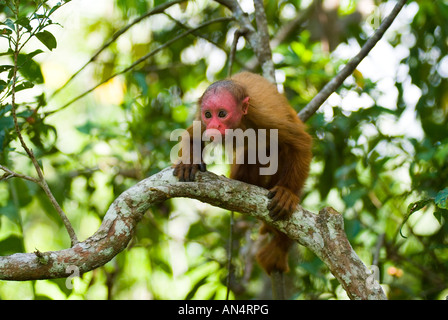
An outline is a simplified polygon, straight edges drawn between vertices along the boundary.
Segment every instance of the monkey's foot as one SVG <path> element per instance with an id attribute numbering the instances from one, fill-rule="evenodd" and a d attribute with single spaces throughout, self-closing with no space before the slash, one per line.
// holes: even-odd
<path id="1" fill-rule="evenodd" d="M 289 218 L 295 210 L 299 202 L 299 197 L 295 194 L 289 189 L 285 187 L 281 186 L 275 186 L 269 191 L 268 198 L 272 200 L 268 203 L 269 216 L 275 221 Z"/>

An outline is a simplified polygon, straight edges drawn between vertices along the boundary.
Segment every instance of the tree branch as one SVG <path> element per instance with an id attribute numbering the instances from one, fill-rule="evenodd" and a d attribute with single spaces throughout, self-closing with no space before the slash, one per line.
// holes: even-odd
<path id="1" fill-rule="evenodd" d="M 240 29 L 244 32 L 244 36 L 249 43 L 256 56 L 258 61 L 262 67 L 263 75 L 272 82 L 275 82 L 275 69 L 273 64 L 269 42 L 269 36 L 267 32 L 267 28 L 266 17 L 262 1 L 258 0 L 253 1 L 256 8 L 256 17 L 258 32 L 253 26 L 247 14 L 242 9 L 238 2 L 234 0 L 214 0 L 217 2 L 227 7 L 232 11 L 233 15 L 240 25 Z"/>
<path id="2" fill-rule="evenodd" d="M 272 60 L 272 54 L 270 44 L 270 39 L 268 31 L 268 27 L 266 15 L 263 3 L 263 0 L 254 0 L 255 13 L 255 17 L 257 26 L 257 32 L 258 36 L 255 40 L 259 42 L 256 50 L 257 52 L 258 60 L 261 64 L 264 76 L 269 80 L 275 84 L 275 69 L 274 64 Z"/>
<path id="3" fill-rule="evenodd" d="M 382 37 L 394 20 L 406 2 L 408 0 L 400 0 L 395 6 L 389 16 L 385 18 L 372 37 L 368 39 L 357 55 L 351 59 L 339 73 L 328 83 L 324 87 L 298 114 L 299 118 L 304 122 L 315 113 L 330 95 L 335 92 L 348 76 L 351 75 L 359 64 L 368 54 Z"/>
<path id="4" fill-rule="evenodd" d="M 4 175 L 0 177 L 0 181 L 9 179 L 15 177 L 30 181 L 35 183 L 38 184 L 40 183 L 38 179 L 25 175 L 17 173 L 13 171 L 2 165 L 0 165 L 0 170 L 4 171 L 5 173 Z"/>
<path id="5" fill-rule="evenodd" d="M 386 299 L 381 287 L 373 278 L 367 268 L 353 250 L 345 235 L 342 216 L 331 208 L 326 208 L 317 215 L 298 206 L 297 210 L 289 220 L 273 222 L 267 209 L 268 200 L 266 196 L 268 191 L 262 188 L 216 175 L 210 172 L 199 172 L 196 182 L 179 182 L 173 176 L 173 168 L 168 168 L 140 182 L 123 193 L 111 204 L 98 231 L 87 239 L 68 249 L 49 252 L 21 253 L 0 257 L 0 280 L 29 280 L 68 277 L 75 266 L 82 273 L 92 270 L 106 263 L 125 248 L 131 239 L 136 226 L 150 205 L 175 197 L 186 197 L 196 199 L 225 209 L 237 211 L 257 218 L 277 228 L 294 240 L 312 250 L 328 267 L 344 288 L 351 299 Z"/>
<path id="6" fill-rule="evenodd" d="M 293 32 L 297 34 L 301 31 L 303 26 L 312 13 L 314 9 L 316 0 L 313 1 L 307 8 L 302 11 L 293 19 L 280 28 L 273 37 L 270 43 L 270 48 L 275 48 L 286 40 Z M 259 64 L 257 57 L 253 57 L 248 61 L 246 63 L 245 68 L 253 72 Z"/>
<path id="7" fill-rule="evenodd" d="M 233 63 L 235 59 L 235 57 L 237 46 L 239 39 L 245 32 L 245 30 L 243 30 L 237 29 L 234 34 L 234 36 L 230 53 L 229 52 L 228 65 L 228 70 L 227 75 L 229 78 L 232 74 L 233 67 Z"/>

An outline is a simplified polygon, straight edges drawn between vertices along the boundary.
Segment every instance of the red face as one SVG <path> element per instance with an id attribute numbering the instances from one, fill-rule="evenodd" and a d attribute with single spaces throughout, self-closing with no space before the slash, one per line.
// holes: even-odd
<path id="1" fill-rule="evenodd" d="M 203 122 L 206 126 L 206 129 L 217 129 L 224 137 L 226 129 L 234 129 L 239 128 L 243 115 L 247 114 L 247 111 L 249 103 L 249 97 L 247 97 L 239 104 L 232 95 L 227 91 L 223 90 L 215 94 L 209 94 L 203 98 L 201 109 L 201 117 Z"/>

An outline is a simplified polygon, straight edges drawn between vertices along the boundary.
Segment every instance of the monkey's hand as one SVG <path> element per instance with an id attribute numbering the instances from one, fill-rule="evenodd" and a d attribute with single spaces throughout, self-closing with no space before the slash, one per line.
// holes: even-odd
<path id="1" fill-rule="evenodd" d="M 271 200 L 268 205 L 269 215 L 274 221 L 286 219 L 290 217 L 295 210 L 299 202 L 299 197 L 289 189 L 285 187 L 281 186 L 276 186 L 269 190 L 268 197 Z"/>
<path id="2" fill-rule="evenodd" d="M 181 162 L 178 162 L 180 163 L 174 165 L 174 169 L 173 174 L 175 176 L 179 179 L 180 182 L 192 182 L 195 180 L 195 176 L 199 169 L 202 173 L 206 171 L 206 167 L 205 163 L 195 164 L 185 164 Z"/>

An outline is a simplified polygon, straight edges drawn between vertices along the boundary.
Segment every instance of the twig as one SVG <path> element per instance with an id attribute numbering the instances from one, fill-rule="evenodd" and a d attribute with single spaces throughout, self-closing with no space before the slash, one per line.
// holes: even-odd
<path id="1" fill-rule="evenodd" d="M 378 236 L 378 240 L 376 245 L 374 255 L 373 253 L 372 265 L 374 265 L 378 266 L 380 254 L 380 251 L 384 244 L 385 237 L 385 233 L 383 232 Z"/>
<path id="2" fill-rule="evenodd" d="M 1 177 L 0 176 L 0 181 L 3 180 L 7 180 L 11 178 L 15 177 L 30 181 L 40 185 L 40 181 L 38 179 L 25 175 L 17 173 L 13 171 L 2 165 L 0 165 L 0 169 L 6 173 Z"/>
<path id="3" fill-rule="evenodd" d="M 96 60 L 99 55 L 123 34 L 133 26 L 141 21 L 146 18 L 156 14 L 163 13 L 167 9 L 172 6 L 189 0 L 176 0 L 170 2 L 164 3 L 152 9 L 145 14 L 139 17 L 132 21 L 132 22 L 116 32 L 111 38 L 111 39 L 98 49 L 94 55 L 79 69 L 59 88 L 53 92 L 49 99 L 53 98 L 56 94 L 66 87 L 74 78 L 92 62 Z"/>
<path id="4" fill-rule="evenodd" d="M 71 100 L 56 110 L 50 111 L 45 114 L 47 116 L 64 109 L 73 103 L 90 93 L 103 84 L 107 82 L 113 78 L 117 76 L 125 73 L 131 70 L 141 63 L 178 40 L 200 29 L 210 25 L 210 24 L 228 21 L 232 18 L 216 18 L 218 19 L 211 20 L 194 28 L 188 30 L 181 34 L 166 42 L 165 43 L 139 59 L 126 68 L 120 71 L 113 74 L 96 85 Z"/>
<path id="5" fill-rule="evenodd" d="M 270 276 L 271 280 L 272 287 L 272 291 L 273 299 L 276 300 L 284 300 L 286 299 L 285 288 L 285 280 L 284 273 L 279 271 L 273 271 Z"/>
<path id="6" fill-rule="evenodd" d="M 352 74 L 361 61 L 365 58 L 372 49 L 381 38 L 392 23 L 404 5 L 408 0 L 400 0 L 395 6 L 389 16 L 385 18 L 372 37 L 368 39 L 357 55 L 351 59 L 339 73 L 329 82 L 323 88 L 298 114 L 299 118 L 304 122 L 308 120 L 320 107 L 325 101 L 344 81 L 348 76 Z"/>
<path id="7" fill-rule="evenodd" d="M 233 243 L 234 223 L 234 211 L 231 211 L 229 227 L 229 237 L 228 241 L 229 241 L 227 261 L 228 262 L 227 271 L 228 271 L 227 282 L 226 300 L 230 299 L 229 298 L 230 290 L 230 284 L 232 272 L 232 267 L 233 247 Z"/>
<path id="8" fill-rule="evenodd" d="M 53 195 L 43 175 L 43 173 L 37 160 L 32 150 L 28 148 L 21 133 L 17 118 L 15 97 L 16 91 L 18 64 L 18 57 L 20 50 L 19 46 L 20 38 L 20 34 L 21 28 L 16 24 L 16 37 L 15 48 L 13 58 L 14 58 L 14 62 L 12 80 L 11 103 L 12 108 L 11 108 L 14 124 L 15 130 L 20 142 L 22 147 L 25 151 L 32 162 L 39 178 L 37 180 L 39 185 L 44 191 L 49 198 L 53 206 L 56 210 L 63 222 L 66 228 L 70 238 L 72 246 L 78 243 L 76 235 L 67 217 Z M 29 176 L 27 180 L 31 180 Z"/>
<path id="9" fill-rule="evenodd" d="M 227 76 L 229 77 L 232 75 L 233 63 L 235 59 L 236 50 L 238 42 L 240 37 L 244 35 L 246 31 L 245 29 L 237 29 L 234 34 L 234 36 L 231 49 L 228 60 L 228 71 Z"/>

